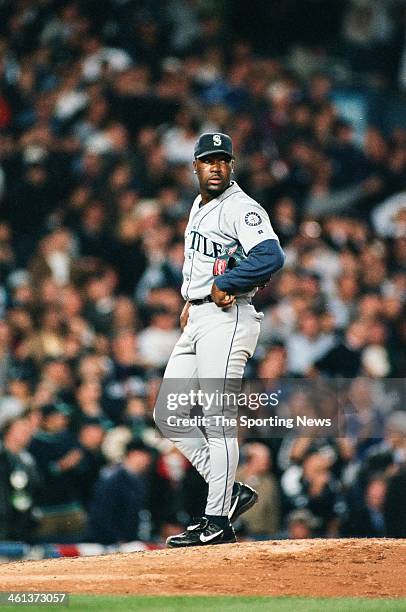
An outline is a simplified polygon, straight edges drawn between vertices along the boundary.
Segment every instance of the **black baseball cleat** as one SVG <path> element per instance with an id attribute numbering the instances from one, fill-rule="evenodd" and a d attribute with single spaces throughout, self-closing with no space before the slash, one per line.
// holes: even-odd
<path id="1" fill-rule="evenodd" d="M 258 500 L 258 494 L 252 487 L 240 482 L 234 482 L 233 492 L 231 500 L 231 505 L 228 517 L 231 522 L 235 521 L 239 516 L 251 508 Z"/>
<path id="2" fill-rule="evenodd" d="M 227 527 L 223 528 L 210 521 L 206 517 L 202 517 L 188 526 L 184 533 L 167 538 L 166 543 L 167 547 L 179 548 L 182 547 L 199 546 L 220 544 L 235 543 L 236 539 L 233 527 L 229 524 Z"/>

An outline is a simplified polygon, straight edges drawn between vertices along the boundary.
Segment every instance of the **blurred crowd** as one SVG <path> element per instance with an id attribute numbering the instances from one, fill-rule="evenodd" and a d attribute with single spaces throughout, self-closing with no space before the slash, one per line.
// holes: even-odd
<path id="1" fill-rule="evenodd" d="M 287 257 L 285 267 L 255 298 L 256 307 L 265 313 L 258 349 L 247 369 L 247 377 L 265 379 L 353 379 L 344 401 L 348 409 L 342 438 L 241 436 L 241 465 L 237 476 L 259 489 L 261 502 L 246 514 L 238 529 L 248 537 L 381 536 L 406 537 L 406 410 L 389 399 L 388 380 L 405 378 L 406 214 L 406 130 L 402 122 L 385 132 L 378 116 L 369 116 L 362 135 L 335 101 L 340 88 L 362 82 L 372 96 L 389 90 L 402 107 L 406 86 L 405 6 L 397 0 L 331 2 L 336 25 L 325 32 L 295 27 L 279 1 L 264 18 L 258 42 L 246 30 L 244 3 L 185 0 L 160 3 L 144 0 L 68 1 L 56 0 L 2 0 L 0 10 L 0 539 L 35 542 L 92 540 L 107 544 L 140 539 L 162 539 L 204 510 L 205 485 L 183 457 L 156 434 L 151 414 L 162 373 L 180 331 L 183 234 L 197 187 L 191 165 L 195 141 L 202 131 L 219 131 L 231 134 L 236 152 L 236 182 L 267 209 Z M 265 42 L 265 17 L 284 27 L 285 35 Z M 306 394 L 293 393 L 290 409 L 310 401 Z M 324 3 L 302 1 L 309 9 Z"/>

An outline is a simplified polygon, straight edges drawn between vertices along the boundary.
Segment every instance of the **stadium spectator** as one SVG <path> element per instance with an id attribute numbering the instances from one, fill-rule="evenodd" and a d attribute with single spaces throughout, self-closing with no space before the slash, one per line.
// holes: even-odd
<path id="1" fill-rule="evenodd" d="M 396 411 L 389 415 L 385 423 L 384 430 L 384 439 L 380 442 L 370 447 L 365 458 L 363 465 L 363 474 L 367 476 L 372 475 L 378 472 L 382 472 L 389 475 L 395 471 L 394 467 L 403 465 L 406 460 L 406 412 L 402 411 Z"/>
<path id="2" fill-rule="evenodd" d="M 287 517 L 287 538 L 292 539 L 308 539 L 314 537 L 315 530 L 317 526 L 317 520 L 308 509 L 304 509 L 302 510 L 292 510 Z"/>
<path id="3" fill-rule="evenodd" d="M 404 465 L 388 480 L 388 488 L 385 503 L 385 521 L 387 528 L 386 534 L 388 537 L 401 538 L 406 538 L 406 497 L 405 493 L 406 489 L 406 469 Z"/>
<path id="4" fill-rule="evenodd" d="M 365 378 L 356 378 L 350 382 L 348 389 L 348 396 L 345 407 L 345 431 L 347 436 L 354 442 L 357 456 L 363 458 L 368 449 L 382 439 L 384 431 L 384 418 L 375 402 L 373 385 Z"/>
<path id="5" fill-rule="evenodd" d="M 142 396 L 130 395 L 127 401 L 126 407 L 123 416 L 123 423 L 129 428 L 132 433 L 134 438 L 139 438 L 144 439 L 144 435 L 149 437 L 154 434 L 152 415 L 148 413 L 146 398 Z"/>
<path id="6" fill-rule="evenodd" d="M 38 509 L 39 497 L 42 485 L 34 458 L 27 450 L 32 434 L 32 429 L 28 420 L 23 417 L 18 417 L 8 421 L 2 430 L 2 438 L 0 444 L 0 538 L 7 540 L 20 540 L 30 542 L 39 517 Z"/>
<path id="7" fill-rule="evenodd" d="M 288 368 L 293 374 L 302 375 L 306 374 L 316 361 L 326 354 L 328 350 L 332 348 L 334 340 L 331 334 L 322 333 L 320 320 L 314 312 L 308 311 L 303 313 L 296 333 L 291 334 L 287 341 L 288 359 Z"/>
<path id="8" fill-rule="evenodd" d="M 137 540 L 140 536 L 140 530 L 143 512 L 150 513 L 150 497 L 148 471 L 151 466 L 152 457 L 151 449 L 141 442 L 135 440 L 127 443 L 124 460 L 121 466 L 109 473 L 101 475 L 95 486 L 95 490 L 89 514 L 88 534 L 92 540 L 103 544 L 112 544 Z"/>
<path id="9" fill-rule="evenodd" d="M 354 378 L 360 373 L 361 367 L 361 349 L 364 347 L 367 340 L 367 326 L 361 321 L 355 321 L 350 324 L 346 330 L 344 339 L 333 347 L 320 359 L 315 362 L 314 367 L 322 373 L 332 377 Z"/>
<path id="10" fill-rule="evenodd" d="M 247 529 L 247 532 L 257 537 L 270 537 L 278 532 L 280 524 L 280 498 L 279 487 L 274 474 L 271 472 L 272 466 L 270 452 L 266 445 L 257 442 L 245 443 L 241 450 L 243 460 L 242 464 L 237 473 L 237 480 L 242 480 L 257 490 L 259 494 L 259 502 L 245 514 L 242 520 Z"/>
<path id="11" fill-rule="evenodd" d="M 387 490 L 387 481 L 383 478 L 375 477 L 370 480 L 365 490 L 363 504 L 359 507 L 350 508 L 349 512 L 340 529 L 342 535 L 350 537 L 384 537 L 386 534 L 386 526 L 384 512 L 384 507 Z"/>
<path id="12" fill-rule="evenodd" d="M 290 510 L 306 508 L 311 511 L 318 521 L 317 534 L 333 535 L 338 533 L 339 519 L 346 509 L 339 481 L 333 475 L 331 468 L 332 461 L 329 454 L 320 452 L 310 452 L 303 460 L 302 467 L 294 466 L 287 470 L 282 478 L 281 483 L 287 506 Z"/>
<path id="13" fill-rule="evenodd" d="M 76 478 L 76 472 L 84 454 L 77 441 L 67 429 L 69 420 L 66 406 L 62 404 L 47 404 L 42 407 L 42 416 L 40 427 L 33 437 L 29 447 L 29 451 L 35 459 L 41 476 L 46 485 L 41 490 L 39 505 L 42 517 L 35 534 L 40 540 L 51 541 L 69 539 L 81 536 L 85 523 L 85 517 L 79 496 Z"/>
<path id="14" fill-rule="evenodd" d="M 16 367 L 12 370 L 10 367 L 9 374 L 9 379 L 3 396 L 0 400 L 0 427 L 10 419 L 23 415 L 26 408 L 28 408 L 31 397 L 30 394 L 29 383 L 24 377 L 23 373 L 18 371 Z"/>
<path id="15" fill-rule="evenodd" d="M 74 412 L 71 416 L 71 429 L 76 430 L 80 429 L 82 423 L 87 421 L 87 419 L 96 419 L 103 423 L 107 428 L 112 425 L 107 416 L 104 410 L 102 402 L 102 387 L 99 381 L 95 380 L 87 380 L 89 381 L 84 381 L 79 384 L 76 391 L 76 400 L 74 408 Z"/>
<path id="16" fill-rule="evenodd" d="M 174 345 L 180 336 L 177 326 L 178 322 L 177 314 L 164 307 L 160 307 L 154 309 L 150 314 L 150 325 L 140 332 L 139 337 L 139 350 L 141 360 L 150 367 L 163 368 L 166 366 Z"/>
<path id="17" fill-rule="evenodd" d="M 107 462 L 102 450 L 102 446 L 106 429 L 106 424 L 100 419 L 96 417 L 86 417 L 82 420 L 78 435 L 78 439 L 82 453 L 82 457 L 77 469 L 76 480 L 79 492 L 79 498 L 84 508 L 88 511 L 90 502 L 92 498 L 94 485 L 98 478 L 101 470 Z"/>

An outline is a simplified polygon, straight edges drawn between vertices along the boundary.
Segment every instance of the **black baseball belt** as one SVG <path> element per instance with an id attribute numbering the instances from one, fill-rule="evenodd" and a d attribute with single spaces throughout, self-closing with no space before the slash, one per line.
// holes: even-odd
<path id="1" fill-rule="evenodd" d="M 211 296 L 207 296 L 201 299 L 189 300 L 189 302 L 192 305 L 201 305 L 207 303 L 213 302 L 213 300 Z"/>
<path id="2" fill-rule="evenodd" d="M 213 302 L 213 300 L 211 296 L 207 296 L 201 299 L 189 300 L 189 302 L 192 305 L 200 305 Z M 244 298 L 246 303 L 251 304 L 252 304 L 252 302 L 251 298 L 245 297 L 247 298 Z"/>

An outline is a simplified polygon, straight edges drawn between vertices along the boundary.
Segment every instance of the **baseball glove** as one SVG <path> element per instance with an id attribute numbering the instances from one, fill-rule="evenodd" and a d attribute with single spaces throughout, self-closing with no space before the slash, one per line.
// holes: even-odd
<path id="1" fill-rule="evenodd" d="M 223 274 L 229 270 L 231 270 L 239 265 L 240 262 L 246 259 L 241 246 L 237 244 L 237 246 L 231 248 L 224 254 L 218 257 L 215 261 L 213 267 L 213 275 L 218 276 Z M 251 287 L 245 288 L 241 291 L 241 294 L 244 294 L 255 289 L 262 288 L 266 286 L 270 279 L 267 279 L 257 285 Z"/>
<path id="2" fill-rule="evenodd" d="M 224 274 L 228 270 L 235 268 L 245 257 L 241 246 L 236 246 L 231 248 L 224 254 L 218 257 L 215 261 L 213 267 L 213 275 L 218 276 Z"/>

